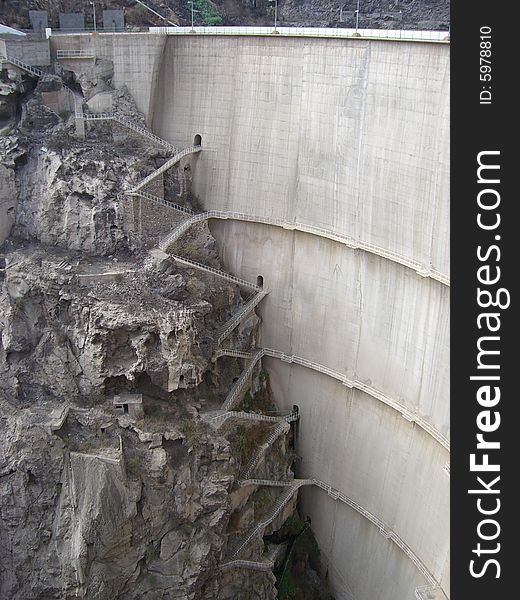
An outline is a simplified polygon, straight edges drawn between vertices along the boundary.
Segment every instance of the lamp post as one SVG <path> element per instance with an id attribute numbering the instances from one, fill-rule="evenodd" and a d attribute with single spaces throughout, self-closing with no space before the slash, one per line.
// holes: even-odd
<path id="1" fill-rule="evenodd" d="M 359 18 L 359 14 L 360 0 L 357 0 L 357 8 L 355 12 L 356 12 L 356 34 L 358 34 Z"/>
<path id="2" fill-rule="evenodd" d="M 90 2 L 90 3 L 93 9 L 93 19 L 94 31 L 97 32 L 96 14 L 95 5 L 93 1 Z"/>
<path id="3" fill-rule="evenodd" d="M 273 33 L 278 33 L 277 30 L 277 16 L 278 0 L 268 0 L 271 5 L 274 1 L 274 29 Z"/>
<path id="4" fill-rule="evenodd" d="M 195 9 L 194 8 L 194 0 L 190 0 L 191 6 L 191 32 L 194 32 L 194 13 L 200 13 L 200 11 Z"/>

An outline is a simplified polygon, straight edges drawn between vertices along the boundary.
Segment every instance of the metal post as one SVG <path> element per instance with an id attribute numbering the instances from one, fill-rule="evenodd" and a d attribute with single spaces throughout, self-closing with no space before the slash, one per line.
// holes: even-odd
<path id="1" fill-rule="evenodd" d="M 190 0 L 191 4 L 191 33 L 195 33 L 194 26 L 194 14 L 196 13 L 200 13 L 200 11 L 195 9 L 194 8 L 194 0 Z"/>
<path id="2" fill-rule="evenodd" d="M 274 30 L 276 33 L 277 27 L 277 12 L 278 0 L 275 0 L 275 8 L 274 25 Z"/>
<path id="3" fill-rule="evenodd" d="M 97 32 L 96 13 L 95 7 L 95 3 L 92 1 L 89 3 L 92 5 L 93 9 L 93 19 L 94 31 Z"/>
<path id="4" fill-rule="evenodd" d="M 357 0 L 356 18 L 356 34 L 358 33 L 359 19 L 359 12 L 360 0 Z"/>

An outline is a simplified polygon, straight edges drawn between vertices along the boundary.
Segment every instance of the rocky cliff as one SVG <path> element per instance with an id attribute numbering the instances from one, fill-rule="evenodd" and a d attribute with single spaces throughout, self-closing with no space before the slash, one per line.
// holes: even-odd
<path id="1" fill-rule="evenodd" d="M 233 282 L 181 265 L 165 253 L 154 250 L 154 239 L 170 230 L 180 220 L 177 212 L 143 199 L 133 200 L 124 193 L 165 160 L 165 153 L 114 124 L 90 125 L 85 139 L 78 139 L 72 110 L 57 110 L 59 93 L 69 94 L 60 79 L 49 75 L 36 85 L 11 69 L 3 73 L 4 123 L 0 172 L 7 207 L 0 276 L 0 398 L 2 426 L 0 441 L 0 597 L 20 600 L 85 598 L 96 600 L 180 598 L 196 600 L 236 598 L 266 600 L 278 597 L 272 570 L 222 569 L 233 547 L 255 523 L 268 515 L 281 490 L 240 485 L 241 472 L 272 429 L 272 424 L 229 420 L 221 429 L 210 423 L 243 368 L 239 359 L 212 360 L 218 330 L 248 298 Z M 281 436 L 258 461 L 256 475 L 266 479 L 291 480 L 294 455 L 291 434 Z M 164 178 L 162 190 L 186 206 L 197 206 L 190 192 L 190 160 L 175 166 Z M 203 263 L 220 267 L 216 244 L 206 225 L 198 225 L 182 243 Z M 266 373 L 257 369 L 242 409 L 261 413 L 273 409 Z M 245 558 L 262 562 L 272 546 L 280 546 L 279 560 L 283 560 L 286 538 L 266 543 L 259 536 L 247 547 Z M 253 313 L 232 336 L 233 343 L 246 348 L 254 345 L 259 320 Z M 137 123 L 142 121 L 125 91 L 110 91 L 113 111 L 122 110 Z M 265 535 L 275 533 L 296 508 L 296 493 L 264 530 Z M 94 96 L 91 78 L 76 78 L 86 100 Z"/>
<path id="2" fill-rule="evenodd" d="M 450 11 L 450 0 L 363 0 L 360 5 L 360 27 L 369 28 L 448 30 Z M 316 27 L 354 27 L 357 0 L 278 0 L 278 25 Z M 274 2 L 269 0 L 195 0 L 195 25 L 246 25 L 271 26 L 274 20 Z M 4 0 L 0 9 L 0 16 L 6 24 L 15 27 L 29 27 L 28 10 L 48 10 L 51 27 L 58 27 L 59 12 L 84 12 L 86 27 L 93 28 L 92 6 L 80 0 L 32 0 L 25 2 L 18 0 Z M 159 18 L 132 0 L 97 0 L 96 7 L 100 27 L 102 8 L 124 9 L 127 26 L 134 27 L 164 24 Z M 182 26 L 191 25 L 191 6 L 189 0 L 166 0 L 162 2 L 147 0 L 146 4 L 169 20 Z"/>

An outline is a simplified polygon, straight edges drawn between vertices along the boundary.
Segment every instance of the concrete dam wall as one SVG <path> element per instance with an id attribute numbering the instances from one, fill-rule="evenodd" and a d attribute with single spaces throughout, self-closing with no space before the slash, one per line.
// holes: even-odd
<path id="1" fill-rule="evenodd" d="M 201 136 L 203 151 L 193 159 L 194 189 L 205 208 L 241 214 L 238 218 L 210 221 L 226 266 L 232 273 L 254 282 L 259 274 L 271 291 L 256 310 L 262 316 L 261 345 L 322 365 L 323 371 L 264 357 L 276 400 L 284 411 L 298 404 L 301 416 L 297 444 L 301 477 L 316 477 L 341 491 L 362 509 L 376 516 L 410 548 L 412 557 L 361 513 L 313 487 L 301 489 L 304 515 L 310 515 L 337 600 L 413 600 L 416 588 L 435 581 L 449 598 L 449 48 L 448 44 L 270 37 L 113 35 L 69 41 L 57 38 L 55 44 L 95 44 L 97 56 L 113 60 L 115 85 L 127 85 L 156 133 L 181 148 L 192 145 L 197 134 Z M 327 369 L 343 374 L 350 386 L 326 374 Z M 429 572 L 428 580 L 417 566 L 417 561 Z"/>

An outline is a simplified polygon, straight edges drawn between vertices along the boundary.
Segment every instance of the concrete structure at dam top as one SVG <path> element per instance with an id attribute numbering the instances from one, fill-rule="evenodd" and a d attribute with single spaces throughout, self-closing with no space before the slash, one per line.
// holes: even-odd
<path id="1" fill-rule="evenodd" d="M 257 310 L 262 318 L 260 345 L 315 362 L 386 395 L 449 439 L 449 287 L 434 277 L 424 277 L 404 264 L 361 248 L 373 245 L 449 278 L 449 44 L 320 37 L 106 34 L 50 37 L 51 51 L 87 51 L 114 64 L 114 85 L 127 86 L 154 132 L 179 149 L 201 142 L 202 152 L 192 155 L 193 189 L 204 209 L 258 215 L 264 221 L 212 220 L 210 226 L 220 245 L 224 265 L 235 275 L 252 282 L 260 275 L 270 291 Z M 298 439 L 301 478 L 324 480 L 384 522 L 411 549 L 441 588 L 436 593 L 449 597 L 449 479 L 444 468 L 450 456 L 445 444 L 372 395 L 312 369 L 264 356 L 277 404 L 287 413 L 297 404 L 300 415 Z M 301 488 L 303 514 L 310 515 L 334 592 L 338 600 L 411 600 L 428 582 L 410 558 L 361 514 L 312 487 Z M 268 220 L 303 224 L 336 232 L 360 243 L 359 249 L 306 231 L 275 226 Z"/>

